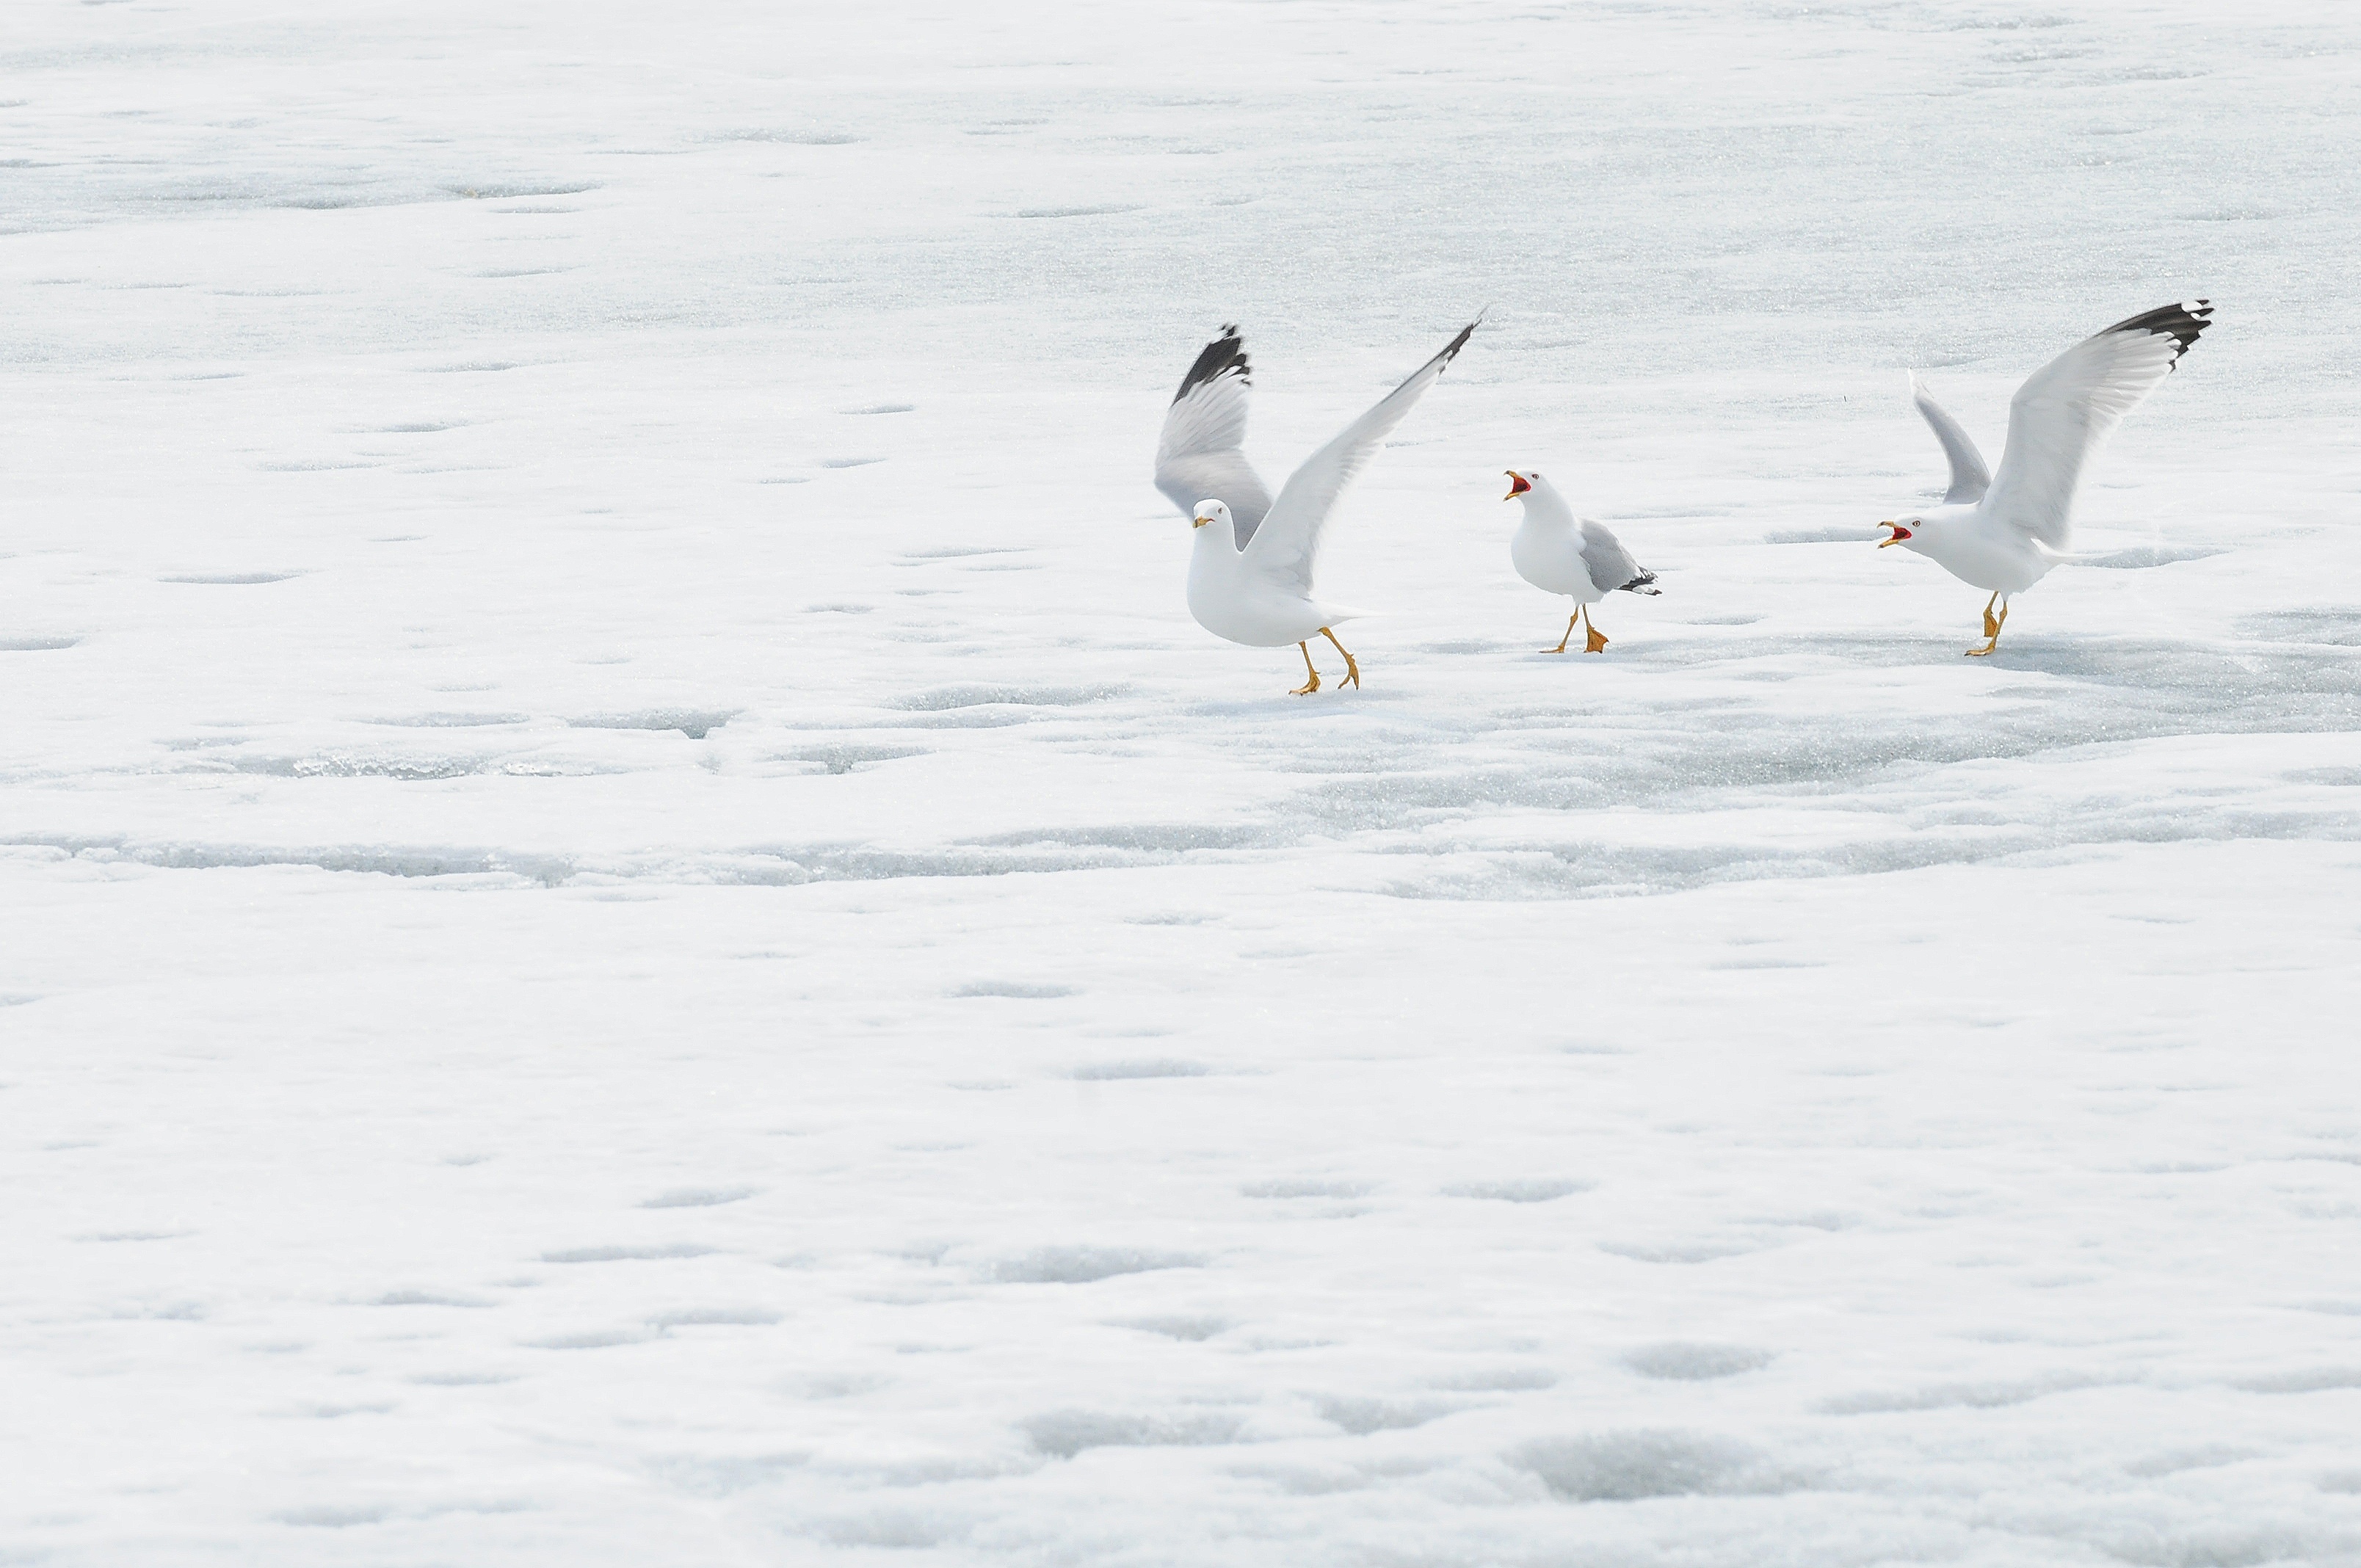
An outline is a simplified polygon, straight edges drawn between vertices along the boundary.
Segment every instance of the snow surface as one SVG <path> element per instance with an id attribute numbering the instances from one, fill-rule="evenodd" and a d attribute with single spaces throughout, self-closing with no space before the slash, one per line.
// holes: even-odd
<path id="1" fill-rule="evenodd" d="M 319 1564 L 2250 1564 L 2361 1563 L 2361 898 L 2360 12 L 2315 3 L 1283 4 L 1171 6 L 15 2 L 0 37 L 5 466 L 0 528 L 1 1563 Z M 1148 482 L 1161 408 L 1204 336 L 1238 320 L 1259 366 L 1250 453 L 1280 474 L 1488 302 L 1495 315 L 1347 502 L 1323 588 L 1393 612 L 1353 629 L 1367 689 L 1293 701 L 1294 655 L 1219 644 L 1182 608 L 1189 531 Z M 2075 338 L 2142 308 L 2203 294 L 2218 323 L 2110 446 L 2084 496 L 2079 544 L 2103 556 L 2020 598 L 1997 657 L 1967 661 L 1982 596 L 1870 538 L 1945 479 L 1903 379 L 1916 366 L 1994 457 L 2015 382 Z M 1604 606 L 1607 655 L 1545 657 L 1563 620 L 1508 569 L 1505 467 L 1541 466 L 1663 576 L 1664 598 Z"/>

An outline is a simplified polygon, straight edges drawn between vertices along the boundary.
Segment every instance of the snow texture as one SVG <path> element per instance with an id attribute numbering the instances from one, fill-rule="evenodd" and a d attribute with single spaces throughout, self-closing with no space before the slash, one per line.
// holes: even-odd
<path id="1" fill-rule="evenodd" d="M 1006 5 L 19 0 L 0 36 L 5 505 L 0 515 L 0 1563 L 32 1564 L 1213 1564 L 1233 1568 L 1822 1568 L 1905 1563 L 2213 1568 L 2361 1563 L 2361 1136 L 2352 1028 L 2361 997 L 2360 13 L 2308 0 L 1939 0 Z M 1308 452 L 1488 302 L 1492 316 L 1344 504 L 1323 589 L 1390 613 L 1355 626 L 1367 689 L 1290 700 L 1296 656 L 1210 639 L 1181 603 L 1191 531 L 1149 483 L 1159 422 L 1191 355 L 1234 320 L 1256 358 L 1255 458 Z M 1947 481 L 1905 377 L 1917 367 L 1988 451 L 2026 375 L 2109 321 L 2202 295 L 2216 323 L 2092 466 L 2068 566 L 2020 598 L 1996 656 L 1966 661 L 1983 596 L 1872 539 Z M 1662 575 L 1663 598 L 1618 605 L 1607 654 L 1547 657 L 1563 619 L 1508 566 L 1504 468 L 1539 466 Z"/>

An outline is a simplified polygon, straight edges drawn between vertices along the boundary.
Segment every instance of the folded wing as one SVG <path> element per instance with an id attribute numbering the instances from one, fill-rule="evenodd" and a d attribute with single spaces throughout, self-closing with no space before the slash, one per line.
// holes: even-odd
<path id="1" fill-rule="evenodd" d="M 1655 575 L 1642 568 L 1618 539 L 1602 525 L 1586 519 L 1577 525 L 1581 560 L 1595 589 L 1602 593 L 1626 589 L 1638 593 L 1655 594 Z"/>
<path id="2" fill-rule="evenodd" d="M 1239 549 L 1251 539 L 1273 503 L 1241 449 L 1247 418 L 1251 369 L 1237 327 L 1232 324 L 1202 350 L 1186 376 L 1167 413 L 1156 459 L 1155 485 L 1186 514 L 1192 516 L 1200 501 L 1217 499 L 1229 506 Z"/>
<path id="3" fill-rule="evenodd" d="M 2085 462 L 2120 422 L 2169 373 L 2208 325 L 2213 308 L 2202 300 L 2153 310 L 2114 324 L 2070 349 L 2026 381 L 2012 400 L 2009 431 L 2001 467 L 1984 504 L 1987 510 L 2057 551 L 2068 546 L 2070 508 Z"/>
<path id="4" fill-rule="evenodd" d="M 1950 467 L 1950 481 L 1943 499 L 1946 504 L 1974 502 L 1982 499 L 1992 485 L 1991 474 L 1976 445 L 1960 424 L 1933 400 L 1915 373 L 1910 378 L 1915 404 L 1942 445 Z"/>
<path id="5" fill-rule="evenodd" d="M 1470 338 L 1480 316 L 1410 378 L 1314 454 L 1286 482 L 1246 554 L 1257 571 L 1282 586 L 1308 598 L 1324 528 L 1339 498 L 1374 456 L 1385 440 Z"/>

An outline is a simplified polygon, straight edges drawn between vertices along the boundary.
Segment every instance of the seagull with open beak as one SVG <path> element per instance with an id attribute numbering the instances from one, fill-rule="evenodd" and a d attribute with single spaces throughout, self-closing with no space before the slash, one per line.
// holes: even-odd
<path id="1" fill-rule="evenodd" d="M 2028 589 L 2059 564 L 2075 559 L 2069 552 L 2072 508 L 2083 467 L 2121 420 L 2166 378 L 2210 323 L 2211 305 L 2202 300 L 2161 307 L 2115 323 L 2066 351 L 2026 380 L 2012 399 L 2006 444 L 1996 478 L 1966 431 L 1911 377 L 1915 403 L 1945 450 L 1951 472 L 1943 504 L 1880 523 L 1889 532 L 1878 548 L 1896 545 L 1931 559 L 1960 579 L 1992 593 L 1982 614 L 1983 645 L 1965 651 L 1971 657 L 1993 653 L 2014 595 Z"/>
<path id="2" fill-rule="evenodd" d="M 1577 607 L 1559 644 L 1545 652 L 1564 653 L 1578 621 L 1587 631 L 1587 652 L 1602 652 L 1609 640 L 1590 623 L 1588 607 L 1614 590 L 1656 596 L 1655 574 L 1641 568 L 1610 531 L 1597 521 L 1576 518 L 1567 502 L 1539 470 L 1508 471 L 1510 488 L 1503 499 L 1523 502 L 1523 520 L 1510 541 L 1510 559 L 1520 576 L 1543 591 L 1569 597 Z"/>

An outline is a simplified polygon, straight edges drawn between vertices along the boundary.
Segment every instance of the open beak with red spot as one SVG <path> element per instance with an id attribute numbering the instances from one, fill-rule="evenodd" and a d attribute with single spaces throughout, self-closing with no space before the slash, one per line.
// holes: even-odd
<path id="1" fill-rule="evenodd" d="M 1513 499 L 1531 491 L 1532 487 L 1522 476 L 1512 470 L 1506 473 L 1512 483 L 1508 494 L 1502 498 L 1504 501 Z"/>
<path id="2" fill-rule="evenodd" d="M 1880 522 L 1879 526 L 1894 531 L 1889 537 L 1880 542 L 1878 547 L 1883 548 L 1915 537 L 1912 531 L 1897 522 L 1888 521 Z"/>

